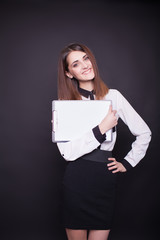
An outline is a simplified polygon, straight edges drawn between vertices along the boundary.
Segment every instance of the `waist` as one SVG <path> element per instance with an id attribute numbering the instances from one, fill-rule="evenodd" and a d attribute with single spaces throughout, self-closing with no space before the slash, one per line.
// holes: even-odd
<path id="1" fill-rule="evenodd" d="M 96 149 L 91 152 L 82 156 L 81 159 L 92 161 L 99 162 L 107 162 L 108 160 L 108 158 L 112 157 L 112 151 L 106 151 L 98 149 Z"/>

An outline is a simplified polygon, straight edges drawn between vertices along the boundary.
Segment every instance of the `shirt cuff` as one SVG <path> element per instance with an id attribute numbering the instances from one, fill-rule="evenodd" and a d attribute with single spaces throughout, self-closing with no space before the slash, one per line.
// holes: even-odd
<path id="1" fill-rule="evenodd" d="M 95 138 L 100 142 L 98 143 L 103 143 L 106 139 L 106 134 L 102 134 L 100 131 L 98 124 L 96 127 L 91 130 L 93 131 Z"/>
<path id="2" fill-rule="evenodd" d="M 134 167 L 126 160 L 124 158 L 121 162 L 124 167 L 125 167 L 127 171 L 131 169 L 132 168 Z"/>

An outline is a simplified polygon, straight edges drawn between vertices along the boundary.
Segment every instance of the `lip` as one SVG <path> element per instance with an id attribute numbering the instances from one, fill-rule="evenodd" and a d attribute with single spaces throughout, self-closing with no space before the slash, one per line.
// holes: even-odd
<path id="1" fill-rule="evenodd" d="M 82 73 L 85 75 L 89 74 L 91 72 L 92 68 L 90 68 L 86 70 Z"/>

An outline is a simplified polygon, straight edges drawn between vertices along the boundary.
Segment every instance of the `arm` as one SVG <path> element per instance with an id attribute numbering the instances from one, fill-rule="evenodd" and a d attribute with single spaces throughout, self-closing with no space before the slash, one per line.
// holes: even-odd
<path id="1" fill-rule="evenodd" d="M 105 132 L 114 127 L 117 123 L 117 119 L 115 116 L 116 111 L 112 111 L 112 107 L 111 106 L 108 113 L 106 116 L 99 125 L 94 128 L 86 133 L 86 134 L 79 138 L 68 142 L 64 142 L 57 143 L 57 145 L 61 154 L 65 159 L 65 160 L 70 161 L 76 160 L 78 158 L 86 154 L 91 152 L 99 146 L 106 138 Z"/>
<path id="2" fill-rule="evenodd" d="M 121 162 L 125 167 L 129 167 L 129 165 L 132 167 L 136 166 L 138 163 L 145 155 L 151 139 L 151 132 L 149 128 L 142 118 L 139 115 L 133 108 L 120 92 L 117 91 L 117 112 L 119 116 L 128 127 L 131 132 L 136 138 L 136 139 L 132 144 L 131 150 L 128 153 L 124 158 L 125 159 Z"/>
<path id="3" fill-rule="evenodd" d="M 111 93 L 114 95 L 112 95 L 114 103 L 114 107 L 117 111 L 117 116 L 121 118 L 126 125 L 127 125 L 131 132 L 136 138 L 136 140 L 132 143 L 132 147 L 131 149 L 121 162 L 117 162 L 115 158 L 109 158 L 112 162 L 108 164 L 108 169 L 113 171 L 112 172 L 114 173 L 119 172 L 124 172 L 137 165 L 140 160 L 144 157 L 151 139 L 151 132 L 149 128 L 142 118 L 139 115 L 122 95 L 119 91 L 115 90 Z M 102 129 L 100 125 L 101 134 L 102 132 L 103 134 L 103 130 L 108 124 L 105 118 L 101 123 L 102 125 Z"/>
<path id="4" fill-rule="evenodd" d="M 57 145 L 61 154 L 64 158 L 65 160 L 69 161 L 73 161 L 82 156 L 92 151 L 98 147 L 105 139 L 105 134 L 101 134 L 98 126 L 96 126 L 96 127 L 89 131 L 84 135 L 80 138 L 67 142 L 61 142 L 57 143 Z"/>

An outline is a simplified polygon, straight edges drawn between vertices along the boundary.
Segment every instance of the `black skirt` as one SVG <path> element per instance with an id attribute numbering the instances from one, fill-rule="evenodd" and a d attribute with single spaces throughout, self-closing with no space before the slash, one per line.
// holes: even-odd
<path id="1" fill-rule="evenodd" d="M 112 224 L 114 210 L 116 189 L 116 174 L 114 174 L 108 170 L 107 163 L 109 163 L 108 157 L 111 157 L 111 152 L 101 151 L 103 150 L 96 149 L 90 154 L 88 154 L 74 161 L 68 163 L 65 173 L 63 182 L 64 198 L 63 210 L 64 216 L 64 227 L 69 229 L 104 230 L 110 229 Z"/>

